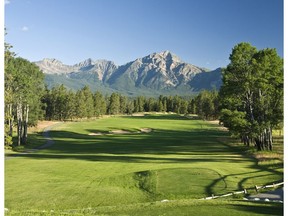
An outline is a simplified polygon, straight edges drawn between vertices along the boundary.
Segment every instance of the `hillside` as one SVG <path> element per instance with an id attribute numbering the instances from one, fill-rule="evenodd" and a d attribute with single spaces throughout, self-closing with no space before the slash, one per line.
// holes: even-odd
<path id="1" fill-rule="evenodd" d="M 66 65 L 55 59 L 44 59 L 41 61 L 35 62 L 45 74 L 45 81 L 49 88 L 51 88 L 56 85 L 64 84 L 68 88 L 75 90 L 79 89 L 86 85 L 90 87 L 93 91 L 98 90 L 105 93 L 110 93 L 114 91 L 133 96 L 140 95 L 179 94 L 184 95 L 196 93 L 204 89 L 220 88 L 221 82 L 221 69 L 219 68 L 213 71 L 208 71 L 200 67 L 184 62 L 176 55 L 168 51 L 158 53 L 154 53 L 144 57 L 135 60 L 118 67 L 114 62 L 105 60 L 95 60 L 89 59 L 74 65 Z"/>

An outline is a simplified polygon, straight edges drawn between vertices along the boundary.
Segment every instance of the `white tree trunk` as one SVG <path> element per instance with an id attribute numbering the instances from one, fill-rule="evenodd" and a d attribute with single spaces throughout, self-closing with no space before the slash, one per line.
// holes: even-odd
<path id="1" fill-rule="evenodd" d="M 27 105 L 24 107 L 24 110 L 25 120 L 23 125 L 24 127 L 22 140 L 23 144 L 26 144 L 27 143 L 27 139 L 28 125 L 28 120 L 29 108 L 29 104 L 25 104 Z"/>
<path id="2" fill-rule="evenodd" d="M 17 135 L 18 139 L 17 144 L 19 146 L 21 145 L 22 131 L 22 124 L 23 120 L 22 111 L 22 104 L 20 103 L 18 104 L 17 105 L 17 109 L 16 107 L 17 111 Z"/>

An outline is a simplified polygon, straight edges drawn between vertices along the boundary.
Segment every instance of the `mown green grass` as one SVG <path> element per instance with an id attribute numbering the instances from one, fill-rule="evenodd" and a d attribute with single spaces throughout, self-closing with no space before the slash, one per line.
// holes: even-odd
<path id="1" fill-rule="evenodd" d="M 276 203 L 251 202 L 231 200 L 211 200 L 207 201 L 201 200 L 176 200 L 163 203 L 159 202 L 152 202 L 114 206 L 96 207 L 92 207 L 80 209 L 58 210 L 40 210 L 29 210 L 21 211 L 13 210 L 8 213 L 10 215 L 25 215 L 29 216 L 48 215 L 74 215 L 78 216 L 83 215 L 87 216 L 104 215 L 128 215 L 155 216 L 164 215 L 168 216 L 181 215 L 198 215 L 221 216 L 225 215 L 232 216 L 252 216 L 268 215 L 270 216 L 283 215 L 283 204 Z"/>
<path id="2" fill-rule="evenodd" d="M 47 149 L 30 154 L 23 155 L 5 161 L 5 207 L 9 209 L 9 214 L 27 213 L 32 211 L 37 214 L 43 211 L 69 214 L 69 210 L 81 215 L 109 214 L 114 215 L 173 215 L 187 212 L 191 213 L 204 212 L 197 215 L 218 215 L 214 211 L 227 215 L 231 212 L 253 215 L 261 214 L 261 209 L 269 208 L 276 215 L 281 215 L 282 207 L 277 204 L 255 204 L 232 201 L 205 202 L 194 200 L 213 194 L 217 195 L 245 188 L 251 188 L 255 185 L 261 185 L 282 180 L 283 175 L 281 171 L 259 166 L 255 159 L 243 155 L 239 148 L 233 148 L 226 142 L 228 134 L 217 126 L 200 120 L 191 120 L 175 115 L 149 115 L 144 117 L 111 117 L 94 121 L 66 123 L 54 129 L 51 134 L 55 141 L 54 145 Z M 107 132 L 120 129 L 134 132 L 130 134 L 107 134 Z M 152 128 L 152 133 L 134 133 L 142 128 Z M 104 132 L 102 136 L 88 136 L 89 133 Z M 173 200 L 170 204 L 158 202 L 164 199 Z M 250 212 L 245 210 L 253 208 L 260 210 Z"/>

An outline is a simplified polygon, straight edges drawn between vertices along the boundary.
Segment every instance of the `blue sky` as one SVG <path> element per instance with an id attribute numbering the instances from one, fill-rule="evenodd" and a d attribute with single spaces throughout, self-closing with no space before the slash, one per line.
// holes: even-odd
<path id="1" fill-rule="evenodd" d="M 57 58 L 65 64 L 75 64 L 88 58 L 111 60 L 120 65 L 155 52 L 168 50 L 177 55 L 184 61 L 195 65 L 212 69 L 226 66 L 232 49 L 238 42 L 248 42 L 260 49 L 267 48 L 276 48 L 279 55 L 283 57 L 283 0 L 5 0 L 5 13 L 4 22 L 7 29 L 6 42 L 13 44 L 13 49 L 18 55 L 31 61 L 36 61 L 45 58 Z"/>

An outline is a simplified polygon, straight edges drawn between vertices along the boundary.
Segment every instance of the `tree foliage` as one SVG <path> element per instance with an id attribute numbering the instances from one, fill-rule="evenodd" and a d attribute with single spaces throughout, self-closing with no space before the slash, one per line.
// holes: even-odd
<path id="1" fill-rule="evenodd" d="M 234 47 L 230 56 L 230 64 L 223 71 L 223 84 L 220 90 L 221 115 L 220 120 L 234 134 L 241 137 L 242 141 L 248 146 L 252 141 L 259 150 L 272 150 L 272 129 L 283 121 L 283 59 L 279 57 L 275 49 L 264 49 L 259 51 L 248 43 L 240 43 Z"/>
<path id="2" fill-rule="evenodd" d="M 215 90 L 211 91 L 203 90 L 205 91 L 200 92 L 196 98 L 194 99 L 196 100 L 192 100 L 191 105 L 193 106 L 192 109 L 195 110 L 196 114 L 197 114 L 201 117 L 207 120 L 213 120 L 218 118 L 219 114 L 219 105 L 218 92 Z"/>
<path id="3" fill-rule="evenodd" d="M 140 112 L 174 112 L 178 114 L 196 114 L 196 109 L 197 104 L 204 104 L 202 107 L 197 110 L 201 110 L 201 117 L 208 119 L 213 119 L 217 118 L 216 104 L 218 104 L 217 91 L 211 92 L 207 91 L 203 92 L 197 98 L 183 98 L 179 96 L 169 96 L 169 97 L 161 95 L 158 98 L 139 96 L 135 98 L 129 98 L 120 94 L 115 92 L 110 95 L 104 96 L 101 92 L 97 91 L 93 94 L 88 87 L 84 87 L 76 92 L 69 91 L 62 85 L 51 88 L 51 90 L 46 89 L 46 93 L 42 99 L 43 104 L 45 104 L 44 109 L 45 109 L 46 119 L 51 120 L 70 120 L 80 118 L 89 118 L 98 117 L 106 114 L 110 115 L 125 114 L 130 114 Z M 205 104 L 204 100 L 208 100 L 207 98 L 211 99 L 214 109 L 212 110 L 206 108 Z M 206 114 L 206 110 L 210 111 Z"/>
<path id="4" fill-rule="evenodd" d="M 12 140 L 14 123 L 16 120 L 17 132 L 17 145 L 26 144 L 27 140 L 27 130 L 29 125 L 35 125 L 39 119 L 43 116 L 43 112 L 41 102 L 41 98 L 44 88 L 44 76 L 37 66 L 29 61 L 19 57 L 16 58 L 10 51 L 10 46 L 5 45 L 5 71 L 4 75 L 5 79 L 5 129 L 6 145 L 10 145 Z"/>

